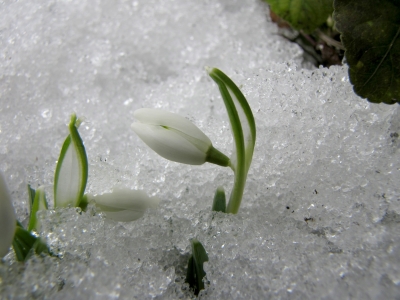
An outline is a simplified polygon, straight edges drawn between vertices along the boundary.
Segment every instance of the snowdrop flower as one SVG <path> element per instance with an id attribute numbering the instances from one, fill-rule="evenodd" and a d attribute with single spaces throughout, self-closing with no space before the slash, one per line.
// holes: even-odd
<path id="1" fill-rule="evenodd" d="M 88 201 L 93 200 L 98 208 L 99 208 L 105 213 L 106 217 L 116 221 L 124 222 L 128 222 L 136 220 L 143 216 L 146 209 L 149 208 L 156 208 L 159 204 L 160 200 L 156 197 L 149 197 L 144 191 L 127 189 L 128 188 L 114 188 L 113 192 L 94 196 L 88 194 Z"/>
<path id="2" fill-rule="evenodd" d="M 3 176 L 0 171 L 0 257 L 4 257 L 8 252 L 13 240 L 15 232 L 16 224 L 16 218 L 13 206 L 12 205 L 11 197 L 9 193 Z"/>
<path id="3" fill-rule="evenodd" d="M 223 166 L 230 166 L 230 161 L 228 157 L 214 148 L 209 138 L 197 127 L 185 118 L 177 114 L 157 109 L 143 108 L 135 111 L 134 116 L 139 122 L 133 123 L 132 128 L 139 137 L 153 150 L 161 156 L 169 160 L 182 163 L 196 165 L 200 165 L 206 162 L 209 162 Z"/>
<path id="4" fill-rule="evenodd" d="M 77 207 L 82 200 L 87 182 L 88 172 L 88 165 L 87 156 L 83 142 L 78 132 L 78 128 L 81 122 L 74 113 L 73 115 L 72 113 L 69 125 L 69 134 L 65 140 L 60 153 L 56 168 L 54 180 L 54 207 L 66 207 L 70 206 Z"/>

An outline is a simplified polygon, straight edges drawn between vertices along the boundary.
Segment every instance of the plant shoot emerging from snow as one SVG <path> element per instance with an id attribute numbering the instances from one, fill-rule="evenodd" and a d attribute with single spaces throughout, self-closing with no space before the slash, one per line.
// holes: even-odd
<path id="1" fill-rule="evenodd" d="M 176 114 L 157 109 L 143 108 L 135 111 L 134 116 L 140 122 L 132 123 L 132 128 L 141 139 L 152 149 L 161 156 L 169 160 L 186 164 L 199 165 L 208 162 L 223 166 L 229 166 L 235 172 L 235 181 L 228 205 L 226 209 L 219 208 L 219 210 L 229 213 L 237 213 L 239 209 L 244 189 L 248 171 L 251 163 L 255 144 L 256 132 L 253 114 L 247 101 L 239 89 L 230 78 L 221 71 L 215 68 L 207 68 L 210 77 L 217 83 L 227 111 L 231 125 L 235 146 L 234 153 L 235 157 L 231 160 L 224 154 L 214 148 L 209 138 L 197 127 L 185 118 Z M 222 188 L 219 193 L 224 193 Z"/>

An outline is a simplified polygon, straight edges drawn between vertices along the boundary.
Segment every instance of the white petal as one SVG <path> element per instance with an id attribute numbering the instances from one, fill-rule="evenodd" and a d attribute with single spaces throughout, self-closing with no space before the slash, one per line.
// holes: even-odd
<path id="1" fill-rule="evenodd" d="M 211 143 L 209 145 L 205 145 L 205 151 L 199 150 L 199 148 L 182 135 L 173 130 L 166 129 L 161 126 L 155 125 L 151 125 L 140 123 L 133 123 L 132 128 L 136 133 L 147 145 L 161 156 L 169 160 L 187 164 L 198 165 L 203 164 L 206 159 L 206 153 Z"/>
<path id="2" fill-rule="evenodd" d="M 145 124 L 166 126 L 175 130 L 182 132 L 187 135 L 202 141 L 209 146 L 211 145 L 211 141 L 198 127 L 191 122 L 185 118 L 177 114 L 158 109 L 143 108 L 135 111 L 133 116 L 139 121 Z"/>
<path id="3" fill-rule="evenodd" d="M 80 172 L 77 152 L 75 150 L 71 142 L 70 146 L 65 154 L 65 156 L 59 173 L 58 182 L 56 193 L 57 202 L 57 206 L 62 207 L 66 206 L 69 204 L 74 204 L 77 192 L 79 188 L 79 184 Z"/>
<path id="4" fill-rule="evenodd" d="M 16 219 L 14 209 L 12 205 L 11 198 L 6 185 L 3 175 L 0 172 L 0 257 L 5 256 L 8 252 L 13 240 L 15 232 L 16 223 Z"/>

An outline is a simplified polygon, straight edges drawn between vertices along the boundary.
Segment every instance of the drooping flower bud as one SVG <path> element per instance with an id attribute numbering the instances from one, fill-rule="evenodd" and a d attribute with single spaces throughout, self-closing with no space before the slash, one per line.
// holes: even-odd
<path id="1" fill-rule="evenodd" d="M 139 137 L 152 149 L 161 156 L 169 160 L 181 163 L 196 165 L 200 165 L 206 162 L 209 162 L 223 166 L 229 166 L 230 162 L 229 158 L 218 150 L 214 148 L 209 138 L 196 126 L 185 118 L 177 114 L 157 109 L 143 108 L 134 112 L 134 116 L 139 122 L 133 123 L 132 128 Z"/>
<path id="2" fill-rule="evenodd" d="M 151 208 L 156 208 L 159 204 L 160 200 L 156 197 L 149 197 L 144 191 L 138 190 L 133 190 L 125 188 L 115 188 L 112 192 L 94 196 L 88 194 L 88 201 L 93 200 L 98 208 L 105 213 L 106 217 L 116 221 L 125 222 L 133 221 L 143 216 L 146 209 Z"/>

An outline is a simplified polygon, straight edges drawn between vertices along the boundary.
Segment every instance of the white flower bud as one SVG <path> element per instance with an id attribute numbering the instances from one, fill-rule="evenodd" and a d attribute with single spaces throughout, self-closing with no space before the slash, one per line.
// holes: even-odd
<path id="1" fill-rule="evenodd" d="M 161 156 L 169 160 L 181 163 L 196 165 L 201 165 L 207 161 L 224 166 L 228 166 L 229 162 L 229 158 L 214 148 L 209 138 L 197 127 L 185 118 L 177 114 L 157 109 L 142 108 L 134 112 L 134 117 L 140 122 L 132 124 L 132 128 L 139 137 L 152 149 Z"/>
<path id="2" fill-rule="evenodd" d="M 127 189 L 128 188 L 114 188 L 113 192 L 94 196 L 88 195 L 88 200 L 93 200 L 98 208 L 105 213 L 106 217 L 116 221 L 125 222 L 133 221 L 143 216 L 146 209 L 151 208 L 156 208 L 159 204 L 160 200 L 156 197 L 149 197 L 144 191 Z"/>
<path id="3" fill-rule="evenodd" d="M 8 252 L 13 240 L 15 232 L 16 224 L 16 218 L 13 206 L 12 205 L 11 197 L 8 190 L 3 176 L 0 171 L 0 257 L 4 257 Z"/>

